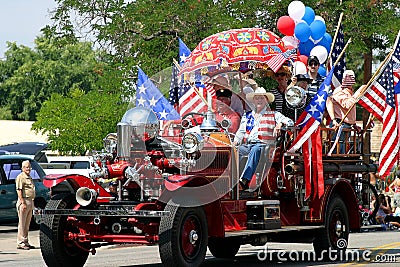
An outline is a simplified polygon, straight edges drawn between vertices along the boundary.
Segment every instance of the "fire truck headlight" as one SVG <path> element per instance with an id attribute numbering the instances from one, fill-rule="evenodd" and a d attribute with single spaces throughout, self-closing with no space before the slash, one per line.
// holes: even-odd
<path id="1" fill-rule="evenodd" d="M 288 88 L 286 93 L 285 96 L 287 103 L 292 107 L 297 108 L 301 107 L 305 104 L 307 96 L 306 97 L 306 93 L 304 89 L 298 86 L 295 86 Z"/>
<path id="2" fill-rule="evenodd" d="M 203 137 L 199 134 L 197 133 L 188 133 L 184 135 L 182 139 L 182 144 L 183 150 L 187 153 L 193 153 L 202 149 L 204 145 L 204 141 Z"/>

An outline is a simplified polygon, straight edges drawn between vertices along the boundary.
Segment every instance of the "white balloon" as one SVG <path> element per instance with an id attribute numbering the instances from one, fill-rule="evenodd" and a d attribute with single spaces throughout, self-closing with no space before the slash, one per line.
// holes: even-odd
<path id="1" fill-rule="evenodd" d="M 325 25 L 325 21 L 321 16 L 317 15 L 316 15 L 314 20 L 319 20 L 323 22 Z"/>
<path id="2" fill-rule="evenodd" d="M 302 62 L 300 61 L 296 61 L 295 63 L 294 61 L 293 68 L 293 75 L 302 74 L 307 74 L 307 69 L 306 65 Z"/>
<path id="3" fill-rule="evenodd" d="M 316 56 L 318 58 L 321 65 L 326 61 L 328 54 L 327 50 L 324 46 L 318 45 L 317 44 L 310 52 L 310 56 Z"/>
<path id="4" fill-rule="evenodd" d="M 296 21 L 300 21 L 304 15 L 305 13 L 305 5 L 300 1 L 293 1 L 289 4 L 288 9 L 288 13 L 290 17 Z"/>
<path id="5" fill-rule="evenodd" d="M 298 39 L 293 36 L 286 36 L 282 37 L 282 40 L 286 46 L 291 46 L 297 48 L 299 44 L 300 43 Z"/>

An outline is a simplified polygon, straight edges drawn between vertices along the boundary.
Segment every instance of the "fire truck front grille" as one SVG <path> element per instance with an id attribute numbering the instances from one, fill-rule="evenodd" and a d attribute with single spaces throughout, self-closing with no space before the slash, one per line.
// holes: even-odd
<path id="1" fill-rule="evenodd" d="M 200 159 L 196 160 L 196 164 L 194 168 L 191 168 L 188 174 L 196 174 L 203 173 L 209 175 L 219 175 L 226 171 L 229 171 L 231 157 L 231 153 L 229 149 L 223 149 L 211 150 L 205 149 L 201 151 Z"/>

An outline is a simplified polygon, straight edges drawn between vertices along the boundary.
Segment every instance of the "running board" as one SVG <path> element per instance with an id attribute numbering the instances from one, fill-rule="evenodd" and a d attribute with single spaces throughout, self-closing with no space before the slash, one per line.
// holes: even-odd
<path id="1" fill-rule="evenodd" d="M 317 226 L 281 226 L 283 227 L 277 229 L 259 230 L 243 230 L 231 232 L 227 232 L 225 233 L 225 237 L 241 237 L 248 236 L 248 237 L 252 236 L 256 236 L 262 234 L 266 234 L 266 235 L 270 234 L 274 234 L 288 232 L 298 232 L 306 230 L 314 230 L 323 229 L 324 227 L 323 225 L 319 225 Z"/>

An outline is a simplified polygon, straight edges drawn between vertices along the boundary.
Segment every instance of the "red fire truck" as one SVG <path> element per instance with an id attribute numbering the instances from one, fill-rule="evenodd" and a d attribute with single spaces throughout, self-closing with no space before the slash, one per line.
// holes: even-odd
<path id="1" fill-rule="evenodd" d="M 117 126 L 117 132 L 108 134 L 104 140 L 104 150 L 94 155 L 96 171 L 89 177 L 78 175 L 48 175 L 43 183 L 51 189 L 52 197 L 45 209 L 36 211 L 37 218 L 41 220 L 40 235 L 40 245 L 43 258 L 47 266 L 84 266 L 89 254 L 95 254 L 98 247 L 113 244 L 158 244 L 162 263 L 166 266 L 198 266 L 202 264 L 208 247 L 213 256 L 220 258 L 234 257 L 242 244 L 263 245 L 269 242 L 302 242 L 313 243 L 317 256 L 329 250 L 338 252 L 346 249 L 349 232 L 358 231 L 366 218 L 359 211 L 368 206 L 372 187 L 362 175 L 376 171 L 376 165 L 363 163 L 362 146 L 363 136 L 352 129 L 342 129 L 346 136 L 344 143 L 334 143 L 335 130 L 322 127 L 321 136 L 323 176 L 322 185 L 304 170 L 304 158 L 300 150 L 293 153 L 287 153 L 298 130 L 294 127 L 286 129 L 274 144 L 265 147 L 249 190 L 241 190 L 238 182 L 243 164 L 239 160 L 237 148 L 232 143 L 232 134 L 227 131 L 230 124 L 229 120 L 216 121 L 214 113 L 210 110 L 205 113 L 189 113 L 183 117 L 179 133 L 172 135 L 160 135 L 160 123 L 155 113 L 149 109 L 138 107 L 128 110 Z M 117 195 L 109 193 L 104 186 L 110 181 L 117 181 Z M 328 153 L 333 145 L 345 147 L 346 152 L 341 154 Z M 293 88 L 300 98 L 306 96 L 297 88 Z M 311 186 L 311 196 L 306 196 L 306 186 Z M 199 116 L 203 121 L 197 126 Z M 317 187 L 323 192 L 316 194 Z"/>

